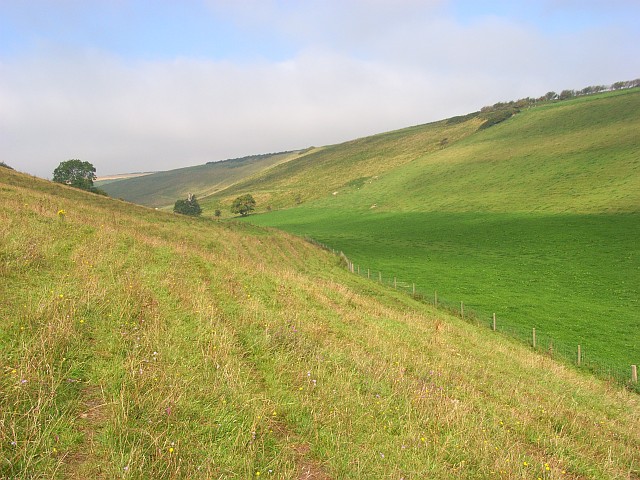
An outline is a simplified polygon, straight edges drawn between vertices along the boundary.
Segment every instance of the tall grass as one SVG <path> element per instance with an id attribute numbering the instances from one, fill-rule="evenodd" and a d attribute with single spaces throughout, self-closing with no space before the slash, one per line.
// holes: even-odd
<path id="1" fill-rule="evenodd" d="M 640 474 L 639 397 L 558 364 L 507 339 L 491 335 L 388 288 L 349 274 L 334 255 L 292 236 L 256 227 L 187 219 L 79 192 L 9 171 L 0 173 L 0 272 L 0 478 L 503 478 L 634 478 Z"/>

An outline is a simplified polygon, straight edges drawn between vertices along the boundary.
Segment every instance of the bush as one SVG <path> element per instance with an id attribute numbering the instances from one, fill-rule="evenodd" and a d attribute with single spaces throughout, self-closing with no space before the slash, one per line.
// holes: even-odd
<path id="1" fill-rule="evenodd" d="M 508 119 L 516 113 L 518 112 L 518 109 L 507 108 L 506 109 L 502 109 L 491 112 L 485 115 L 486 119 L 484 123 L 480 125 L 479 129 L 485 129 L 502 122 Z"/>
<path id="2" fill-rule="evenodd" d="M 189 194 L 186 200 L 181 199 L 176 201 L 173 209 L 174 213 L 192 216 L 198 216 L 202 214 L 202 210 L 194 194 Z"/>
<path id="3" fill-rule="evenodd" d="M 238 213 L 243 216 L 247 215 L 255 209 L 256 202 L 253 197 L 249 194 L 245 194 L 235 199 L 232 205 L 231 210 L 232 213 Z"/>

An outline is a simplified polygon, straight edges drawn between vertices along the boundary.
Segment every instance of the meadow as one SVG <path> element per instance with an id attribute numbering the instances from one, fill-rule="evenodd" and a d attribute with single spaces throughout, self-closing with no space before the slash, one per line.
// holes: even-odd
<path id="1" fill-rule="evenodd" d="M 252 225 L 182 217 L 82 192 L 0 167 L 0 479 L 163 478 L 393 479 L 454 478 L 634 479 L 640 477 L 640 396 L 623 388 L 564 365 L 502 335 L 483 330 L 399 292 L 348 272 L 340 257 L 289 234 Z"/>
<path id="2" fill-rule="evenodd" d="M 596 368 L 621 379 L 629 378 L 630 365 L 640 363 L 638 299 L 640 292 L 640 153 L 640 91 L 634 91 L 596 96 L 531 108 L 498 125 L 463 137 L 445 147 L 425 152 L 415 148 L 413 159 L 381 174 L 344 182 L 341 188 L 296 207 L 250 217 L 251 223 L 274 226 L 319 241 L 345 253 L 352 262 L 389 280 L 395 277 L 405 283 L 414 284 L 426 298 L 434 298 L 436 290 L 441 302 L 458 309 L 461 301 L 487 326 L 496 312 L 498 327 L 530 342 L 535 327 L 540 345 L 575 360 L 579 343 L 584 357 Z M 343 156 L 344 170 L 335 177 L 348 180 L 351 164 Z M 255 188 L 270 188 L 256 180 Z"/>
<path id="3" fill-rule="evenodd" d="M 302 236 L 307 235 L 346 254 L 365 276 L 368 272 L 375 282 L 381 273 L 384 283 L 391 284 L 395 277 L 408 292 L 414 283 L 417 292 L 433 303 L 436 292 L 441 306 L 458 310 L 463 301 L 469 319 L 473 314 L 483 326 L 491 326 L 492 314 L 496 314 L 498 329 L 530 342 L 535 327 L 538 346 L 545 349 L 551 348 L 566 359 L 575 360 L 578 343 L 581 347 L 584 362 L 593 362 L 592 368 L 628 381 L 631 364 L 637 364 L 640 357 L 638 306 L 640 275 L 638 237 L 640 233 L 640 215 L 629 214 L 609 215 L 533 215 L 490 213 L 483 214 L 418 212 L 372 214 L 330 210 L 291 209 L 251 218 L 252 223 L 267 223 Z"/>

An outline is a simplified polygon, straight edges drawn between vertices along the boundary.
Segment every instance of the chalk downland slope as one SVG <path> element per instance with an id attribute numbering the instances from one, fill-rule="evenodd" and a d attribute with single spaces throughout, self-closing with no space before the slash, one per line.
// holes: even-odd
<path id="1" fill-rule="evenodd" d="M 202 201 L 206 213 L 214 208 L 226 208 L 238 194 L 249 193 L 262 199 L 257 210 L 295 206 L 298 200 L 304 202 L 323 200 L 318 206 L 334 205 L 359 211 L 368 210 L 374 204 L 379 211 L 402 212 L 413 211 L 486 212 L 587 213 L 638 212 L 640 208 L 640 179 L 638 163 L 640 116 L 640 88 L 635 88 L 531 107 L 488 129 L 478 129 L 483 123 L 483 116 L 474 114 L 373 136 L 319 149 L 311 154 L 244 179 Z"/>
<path id="2" fill-rule="evenodd" d="M 433 309 L 402 294 L 347 272 L 337 257 L 293 236 L 258 227 L 176 216 L 86 193 L 0 168 L 0 414 L 0 478 L 287 478 L 291 479 L 394 478 L 605 478 L 634 479 L 640 477 L 640 399 L 637 395 L 564 366 L 521 345 Z"/>
<path id="3" fill-rule="evenodd" d="M 257 155 L 166 171 L 153 173 L 148 175 L 103 183 L 98 185 L 111 196 L 147 206 L 159 208 L 173 206 L 176 200 L 186 198 L 189 193 L 195 194 L 199 198 L 216 192 L 229 186 L 243 178 L 254 174 L 270 167 L 303 156 L 308 150 L 271 154 Z"/>
<path id="4" fill-rule="evenodd" d="M 593 368 L 627 381 L 631 365 L 640 363 L 638 300 L 640 293 L 640 163 L 640 88 L 534 106 L 492 127 L 476 131 L 433 151 L 413 149 L 411 160 L 377 176 L 350 181 L 347 144 L 336 149 L 327 163 L 336 162 L 333 175 L 345 185 L 294 207 L 250 217 L 252 223 L 273 226 L 310 237 L 345 252 L 354 263 L 386 277 L 416 284 L 420 292 L 432 299 L 436 290 L 442 303 L 458 309 L 461 301 L 489 326 L 493 312 L 498 316 L 498 326 L 530 342 L 535 327 L 540 345 L 574 362 L 578 344 Z M 278 191 L 280 180 L 269 183 L 257 180 L 245 184 L 247 193 Z M 306 188 L 322 193 L 324 186 L 298 172 L 290 178 L 311 182 Z M 229 201 L 222 192 L 209 200 Z M 375 158 L 372 151 L 362 151 L 362 157 Z M 329 149 L 315 155 L 328 155 Z"/>

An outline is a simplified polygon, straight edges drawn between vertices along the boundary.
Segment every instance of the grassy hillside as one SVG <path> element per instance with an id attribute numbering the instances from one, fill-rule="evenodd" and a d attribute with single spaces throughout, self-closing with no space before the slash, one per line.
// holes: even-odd
<path id="1" fill-rule="evenodd" d="M 535 327 L 547 347 L 550 340 L 570 358 L 575 358 L 578 343 L 588 358 L 627 377 L 630 364 L 640 363 L 638 300 L 640 296 L 640 162 L 640 90 L 634 90 L 584 98 L 528 109 L 507 121 L 468 136 L 446 148 L 424 154 L 416 150 L 412 161 L 379 176 L 357 184 L 350 182 L 336 194 L 290 209 L 250 218 L 253 223 L 277 226 L 301 235 L 307 235 L 343 251 L 361 268 L 383 273 L 384 278 L 416 283 L 420 291 L 431 298 L 437 289 L 441 299 L 458 308 L 461 301 L 478 313 L 486 325 L 495 311 L 499 326 L 529 340 Z M 335 177 L 348 180 L 349 165 L 346 161 L 343 172 Z M 254 188 L 268 188 L 259 181 Z"/>
<path id="2" fill-rule="evenodd" d="M 176 200 L 184 198 L 191 192 L 199 198 L 211 194 L 231 185 L 241 179 L 254 174 L 272 166 L 296 158 L 305 153 L 304 151 L 297 151 L 275 154 L 269 154 L 252 156 L 161 172 L 138 177 L 104 183 L 97 185 L 113 197 L 119 198 L 139 204 L 154 207 L 162 207 L 173 206 Z"/>
<path id="3" fill-rule="evenodd" d="M 364 138 L 315 150 L 301 158 L 274 167 L 245 178 L 201 201 L 203 209 L 211 211 L 220 207 L 225 213 L 236 196 L 249 192 L 254 196 L 259 205 L 258 209 L 263 211 L 269 207 L 276 209 L 291 206 L 301 202 L 306 202 L 352 190 L 377 181 L 379 177 L 415 160 L 416 156 L 439 151 L 475 132 L 484 120 L 476 115 L 471 115 L 467 118 L 453 119 L 417 126 Z"/>
<path id="4" fill-rule="evenodd" d="M 107 176 L 101 177 L 103 176 L 98 177 L 94 182 L 94 186 L 100 188 L 107 184 L 115 182 L 144 176 L 149 175 L 156 172 L 144 172 L 142 173 L 132 173 L 118 174 Z"/>
<path id="5" fill-rule="evenodd" d="M 640 474 L 640 400 L 638 395 L 568 368 L 502 336 L 482 330 L 378 284 L 348 273 L 336 256 L 286 234 L 247 225 L 188 219 L 92 195 L 0 168 L 0 299 L 0 478 L 320 478 L 546 478 L 637 478 Z"/>
<path id="6" fill-rule="evenodd" d="M 482 116 L 471 115 L 382 134 L 324 148 L 298 160 L 267 170 L 238 182 L 203 201 L 204 208 L 230 204 L 234 196 L 249 192 L 262 198 L 261 208 L 294 206 L 293 196 L 300 194 L 303 201 L 332 199 L 321 205 L 347 205 L 352 209 L 367 209 L 373 206 L 390 211 L 430 211 L 569 212 L 578 213 L 636 211 L 640 209 L 640 176 L 638 172 L 638 137 L 640 88 L 545 104 L 525 110 L 508 120 L 485 130 L 477 130 L 483 121 Z"/>

